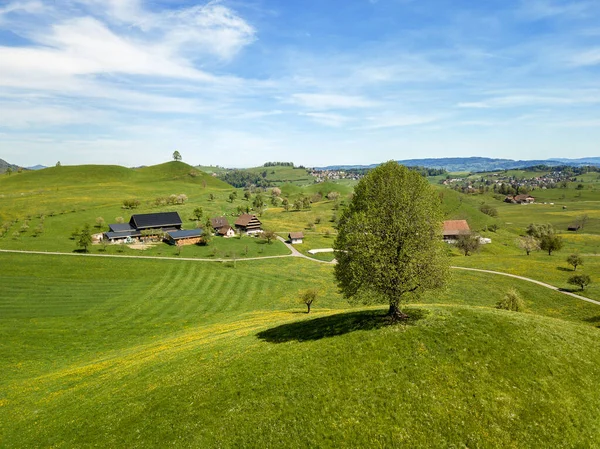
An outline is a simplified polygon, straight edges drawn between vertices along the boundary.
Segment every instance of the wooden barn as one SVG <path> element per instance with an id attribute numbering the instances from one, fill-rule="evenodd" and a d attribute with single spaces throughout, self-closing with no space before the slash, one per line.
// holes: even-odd
<path id="1" fill-rule="evenodd" d="M 245 232 L 248 234 L 254 234 L 263 232 L 262 228 L 262 224 L 258 218 L 254 215 L 250 214 L 243 214 L 238 217 L 235 223 L 235 227 L 241 232 Z"/>
<path id="2" fill-rule="evenodd" d="M 113 243 L 121 241 L 130 241 L 133 239 L 138 239 L 142 237 L 142 231 L 156 231 L 156 234 L 182 229 L 182 220 L 177 212 L 160 212 L 162 213 L 140 214 L 134 214 L 128 223 L 123 223 L 109 224 L 109 231 L 104 234 L 104 237 Z"/>

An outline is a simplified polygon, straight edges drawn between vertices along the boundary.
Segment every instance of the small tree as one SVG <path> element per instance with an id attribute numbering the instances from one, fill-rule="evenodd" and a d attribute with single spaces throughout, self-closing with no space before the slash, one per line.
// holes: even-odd
<path id="1" fill-rule="evenodd" d="M 567 283 L 571 285 L 575 285 L 579 286 L 582 291 L 583 291 L 585 287 L 591 283 L 591 279 L 589 275 L 581 274 L 577 275 L 574 275 L 569 278 L 567 282 Z"/>
<path id="2" fill-rule="evenodd" d="M 583 265 L 583 258 L 578 254 L 572 254 L 567 258 L 566 262 L 573 266 L 573 271 L 576 271 L 577 267 Z"/>
<path id="3" fill-rule="evenodd" d="M 244 199 L 248 201 L 250 200 L 251 196 L 251 192 L 248 190 L 247 189 L 244 193 Z"/>
<path id="4" fill-rule="evenodd" d="M 541 224 L 531 223 L 527 228 L 526 233 L 531 236 L 535 238 L 540 239 L 545 235 L 554 234 L 554 228 L 549 224 Z"/>
<path id="5" fill-rule="evenodd" d="M 212 193 L 210 193 L 208 198 L 210 202 L 211 201 L 214 201 L 215 199 L 215 195 Z"/>
<path id="6" fill-rule="evenodd" d="M 261 239 L 262 238 L 266 240 L 268 244 L 271 244 L 274 239 L 276 238 L 276 234 L 275 231 L 267 229 L 265 229 L 261 235 Z"/>
<path id="7" fill-rule="evenodd" d="M 283 207 L 285 211 L 289 211 L 290 206 L 289 201 L 287 198 L 284 198 L 282 201 L 282 207 Z"/>
<path id="8" fill-rule="evenodd" d="M 540 249 L 540 245 L 538 241 L 533 237 L 529 235 L 518 238 L 516 242 L 518 247 L 524 250 L 528 256 L 529 256 L 532 251 L 536 251 Z"/>
<path id="9" fill-rule="evenodd" d="M 11 167 L 9 167 L 11 166 L 7 167 L 6 172 L 7 175 L 11 175 L 13 171 Z"/>
<path id="10" fill-rule="evenodd" d="M 199 206 L 194 209 L 193 214 L 197 221 L 201 220 L 201 219 L 203 215 L 203 211 L 202 207 Z"/>
<path id="11" fill-rule="evenodd" d="M 105 222 L 104 218 L 102 217 L 97 217 L 96 220 L 96 227 L 100 229 L 104 226 Z"/>
<path id="12" fill-rule="evenodd" d="M 327 194 L 327 198 L 331 201 L 337 202 L 339 198 L 340 194 L 338 192 L 332 191 Z"/>
<path id="13" fill-rule="evenodd" d="M 75 240 L 80 235 L 80 231 L 78 227 L 77 227 L 72 231 L 71 236 L 71 240 Z"/>
<path id="14" fill-rule="evenodd" d="M 563 246 L 563 241 L 561 237 L 556 235 L 552 233 L 552 234 L 544 234 L 540 240 L 540 248 L 543 250 L 548 252 L 548 255 L 552 255 L 552 252 L 561 250 Z"/>
<path id="15" fill-rule="evenodd" d="M 521 312 L 525 310 L 525 305 L 523 300 L 515 289 L 510 288 L 502 300 L 498 301 L 496 308 L 518 312 Z"/>
<path id="16" fill-rule="evenodd" d="M 79 238 L 77 242 L 77 246 L 81 248 L 82 248 L 87 254 L 89 245 L 91 245 L 92 241 L 92 238 L 89 224 L 86 223 L 83 228 L 80 234 L 79 233 Z"/>
<path id="17" fill-rule="evenodd" d="M 124 223 L 124 221 L 123 217 L 116 217 L 115 219 L 116 223 Z"/>
<path id="18" fill-rule="evenodd" d="M 463 252 L 465 256 L 467 256 L 479 250 L 480 244 L 479 236 L 475 235 L 463 234 L 459 235 L 456 243 L 457 248 L 459 248 Z"/>
<path id="19" fill-rule="evenodd" d="M 311 306 L 316 300 L 318 296 L 318 291 L 315 289 L 307 289 L 309 290 L 302 291 L 300 294 L 300 301 L 307 306 L 307 314 L 310 313 L 311 307 Z"/>
<path id="20" fill-rule="evenodd" d="M 498 212 L 497 208 L 494 207 L 485 203 L 480 206 L 480 211 L 483 213 L 492 217 L 496 217 L 498 216 Z"/>
<path id="21" fill-rule="evenodd" d="M 232 203 L 236 199 L 236 195 L 235 195 L 232 193 L 230 193 L 228 199 L 229 197 L 229 202 Z"/>
<path id="22" fill-rule="evenodd" d="M 177 151 L 174 151 L 173 156 L 172 156 L 174 161 L 181 161 L 182 159 L 182 157 L 179 151 L 175 150 Z"/>
<path id="23" fill-rule="evenodd" d="M 272 196 L 279 197 L 281 194 L 282 193 L 280 188 L 276 187 L 274 187 L 273 189 L 272 187 L 271 194 Z"/>
<path id="24" fill-rule="evenodd" d="M 294 202 L 294 209 L 298 211 L 301 210 L 303 205 L 302 200 L 299 199 Z"/>
<path id="25" fill-rule="evenodd" d="M 61 166 L 61 162 L 59 161 L 57 161 L 55 165 L 56 167 L 60 167 Z"/>

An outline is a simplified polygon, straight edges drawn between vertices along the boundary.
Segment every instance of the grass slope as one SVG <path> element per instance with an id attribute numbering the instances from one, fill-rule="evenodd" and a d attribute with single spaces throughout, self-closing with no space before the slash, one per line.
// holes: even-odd
<path id="1" fill-rule="evenodd" d="M 596 387 L 600 357 L 598 334 L 599 307 L 530 284 L 478 273 L 456 272 L 448 290 L 409 308 L 413 321 L 405 326 L 384 326 L 380 308 L 349 308 L 331 283 L 331 267 L 295 259 L 238 263 L 235 268 L 221 264 L 179 261 L 123 260 L 1 254 L 0 331 L 0 447 L 123 447 L 381 447 L 399 445 L 410 447 L 567 447 L 600 444 L 598 419 L 600 393 Z M 526 300 L 530 313 L 519 314 L 492 309 L 494 304 L 509 287 L 516 287 Z M 296 299 L 308 280 L 322 291 L 312 315 L 302 314 Z"/>

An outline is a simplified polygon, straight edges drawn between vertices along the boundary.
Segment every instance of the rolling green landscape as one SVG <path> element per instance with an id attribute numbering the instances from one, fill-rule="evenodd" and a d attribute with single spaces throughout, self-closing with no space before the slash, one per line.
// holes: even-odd
<path id="1" fill-rule="evenodd" d="M 64 166 L 0 176 L 0 250 L 25 252 L 0 252 L 0 447 L 97 447 L 591 447 L 600 446 L 600 390 L 596 387 L 600 369 L 600 306 L 525 280 L 495 274 L 454 269 L 446 290 L 426 293 L 419 301 L 405 306 L 408 320 L 391 325 L 376 297 L 350 303 L 341 296 L 333 277 L 333 252 L 310 256 L 309 249 L 332 248 L 337 232 L 337 219 L 350 200 L 355 182 L 344 180 L 315 183 L 305 169 L 286 167 L 252 168 L 281 191 L 235 188 L 210 174 L 215 167 L 193 167 L 177 161 L 159 165 L 135 169 L 113 166 Z M 492 190 L 468 194 L 440 184 L 444 176 L 429 179 L 441 198 L 445 219 L 466 219 L 473 231 L 493 241 L 467 257 L 451 244 L 447 249 L 452 265 L 520 275 L 600 302 L 600 185 L 598 173 L 588 173 L 562 187 L 532 190 L 536 204 L 510 204 Z M 159 242 L 142 247 L 94 244 L 83 255 L 72 233 L 87 224 L 98 234 L 122 216 L 127 223 L 131 214 L 177 210 L 187 230 L 203 225 L 208 217 L 225 216 L 232 224 L 242 208 L 258 215 L 264 227 L 285 238 L 289 232 L 304 231 L 305 241 L 296 248 L 309 258 L 293 256 L 285 243 L 244 236 L 227 239 L 214 236 L 207 245 L 176 247 Z M 515 244 L 530 223 L 551 223 L 565 246 L 551 254 L 534 250 L 529 256 Z M 582 290 L 566 282 L 574 272 L 565 259 L 575 252 L 585 261 L 575 272 L 591 275 L 592 283 Z M 525 300 L 525 313 L 496 309 L 496 305 L 513 288 Z M 310 287 L 319 293 L 309 315 L 299 297 Z M 188 198 L 181 204 L 164 204 L 161 199 L 183 194 Z M 573 233 L 566 228 L 584 215 L 585 226 Z M 506 176 L 529 178 L 540 173 L 518 170 Z M 483 175 L 465 173 L 451 177 L 480 179 Z M 484 204 L 497 210 L 494 216 L 481 212 Z M 129 199 L 140 202 L 133 210 L 123 204 Z M 258 194 L 264 199 L 264 207 L 253 206 Z M 308 197 L 306 208 L 292 205 Z M 199 221 L 194 213 L 199 206 L 203 213 Z"/>

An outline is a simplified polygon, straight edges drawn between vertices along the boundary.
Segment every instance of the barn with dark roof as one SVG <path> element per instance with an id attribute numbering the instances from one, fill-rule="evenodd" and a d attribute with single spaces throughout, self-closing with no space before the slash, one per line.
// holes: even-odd
<path id="1" fill-rule="evenodd" d="M 161 213 L 139 214 L 134 214 L 128 223 L 118 223 L 109 225 L 109 231 L 104 234 L 104 237 L 113 242 L 121 240 L 130 240 L 134 238 L 140 238 L 142 235 L 142 231 L 156 231 L 157 234 L 172 231 L 180 230 L 183 224 L 178 212 L 159 212 Z"/>

